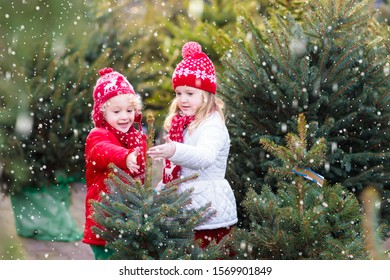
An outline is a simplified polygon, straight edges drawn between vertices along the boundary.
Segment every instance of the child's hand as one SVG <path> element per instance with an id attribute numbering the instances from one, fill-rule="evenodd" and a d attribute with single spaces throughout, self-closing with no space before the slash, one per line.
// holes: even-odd
<path id="1" fill-rule="evenodd" d="M 133 152 L 128 155 L 126 159 L 126 165 L 128 169 L 129 169 L 131 173 L 135 173 L 138 172 L 139 168 L 140 168 L 138 164 L 137 163 L 137 158 L 140 152 L 140 148 L 138 147 L 136 148 L 135 148 Z"/>
<path id="2" fill-rule="evenodd" d="M 165 137 L 166 143 L 164 144 L 152 147 L 147 151 L 147 154 L 154 160 L 168 159 L 174 155 L 176 148 L 176 147 L 172 141 L 170 140 L 169 136 L 167 137 Z"/>

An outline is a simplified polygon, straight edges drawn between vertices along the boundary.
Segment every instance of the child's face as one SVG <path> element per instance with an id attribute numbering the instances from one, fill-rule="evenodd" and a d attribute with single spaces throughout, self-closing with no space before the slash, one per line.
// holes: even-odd
<path id="1" fill-rule="evenodd" d="M 193 87 L 185 86 L 178 86 L 175 90 L 176 94 L 177 104 L 180 109 L 184 115 L 190 116 L 195 115 L 200 106 L 203 104 L 204 100 L 203 95 L 203 91 L 199 89 Z"/>
<path id="2" fill-rule="evenodd" d="M 130 99 L 128 94 L 118 95 L 111 98 L 107 101 L 105 108 L 104 113 L 105 119 L 111 126 L 120 131 L 126 133 L 130 128 L 133 124 L 135 116 L 135 112 L 134 108 L 130 104 Z"/>

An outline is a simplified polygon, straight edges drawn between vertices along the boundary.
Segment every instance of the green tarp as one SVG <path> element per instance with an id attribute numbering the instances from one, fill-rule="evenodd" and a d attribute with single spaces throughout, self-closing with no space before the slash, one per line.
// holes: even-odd
<path id="1" fill-rule="evenodd" d="M 41 240 L 56 241 L 62 241 L 66 242 L 80 240 L 82 237 L 82 232 L 77 226 L 69 211 L 70 197 L 70 191 L 68 186 L 55 186 L 35 188 L 31 187 L 25 188 L 18 192 L 11 194 L 11 200 L 13 208 L 17 233 L 19 236 Z"/>

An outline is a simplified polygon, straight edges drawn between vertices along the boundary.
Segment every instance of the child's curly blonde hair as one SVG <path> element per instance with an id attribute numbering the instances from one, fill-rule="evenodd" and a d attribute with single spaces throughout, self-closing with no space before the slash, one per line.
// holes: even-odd
<path id="1" fill-rule="evenodd" d="M 140 95 L 138 94 L 127 94 L 128 98 L 129 106 L 135 110 L 136 112 L 141 113 L 143 106 L 142 100 Z M 106 108 L 110 101 L 110 99 L 101 105 L 100 110 L 104 115 Z"/>

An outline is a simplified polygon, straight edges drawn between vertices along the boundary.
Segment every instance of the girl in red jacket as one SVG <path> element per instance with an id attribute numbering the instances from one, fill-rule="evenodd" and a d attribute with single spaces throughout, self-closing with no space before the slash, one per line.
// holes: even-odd
<path id="1" fill-rule="evenodd" d="M 94 233 L 92 232 L 91 227 L 97 225 L 93 219 L 93 209 L 91 204 L 91 200 L 100 200 L 100 192 L 109 192 L 104 182 L 110 171 L 108 167 L 109 163 L 113 163 L 120 168 L 135 178 L 144 180 L 145 172 L 146 136 L 142 131 L 141 124 L 141 110 L 142 104 L 140 96 L 136 94 L 132 86 L 124 76 L 110 68 L 106 68 L 99 71 L 100 77 L 97 82 L 93 92 L 94 103 L 92 116 L 95 127 L 91 130 L 86 140 L 85 152 L 86 164 L 86 183 L 87 187 L 86 204 L 86 217 L 83 241 L 85 243 L 90 244 L 96 259 L 108 259 L 112 253 L 105 246 L 106 242 Z M 134 122 L 138 123 L 139 131 L 133 126 Z"/>

